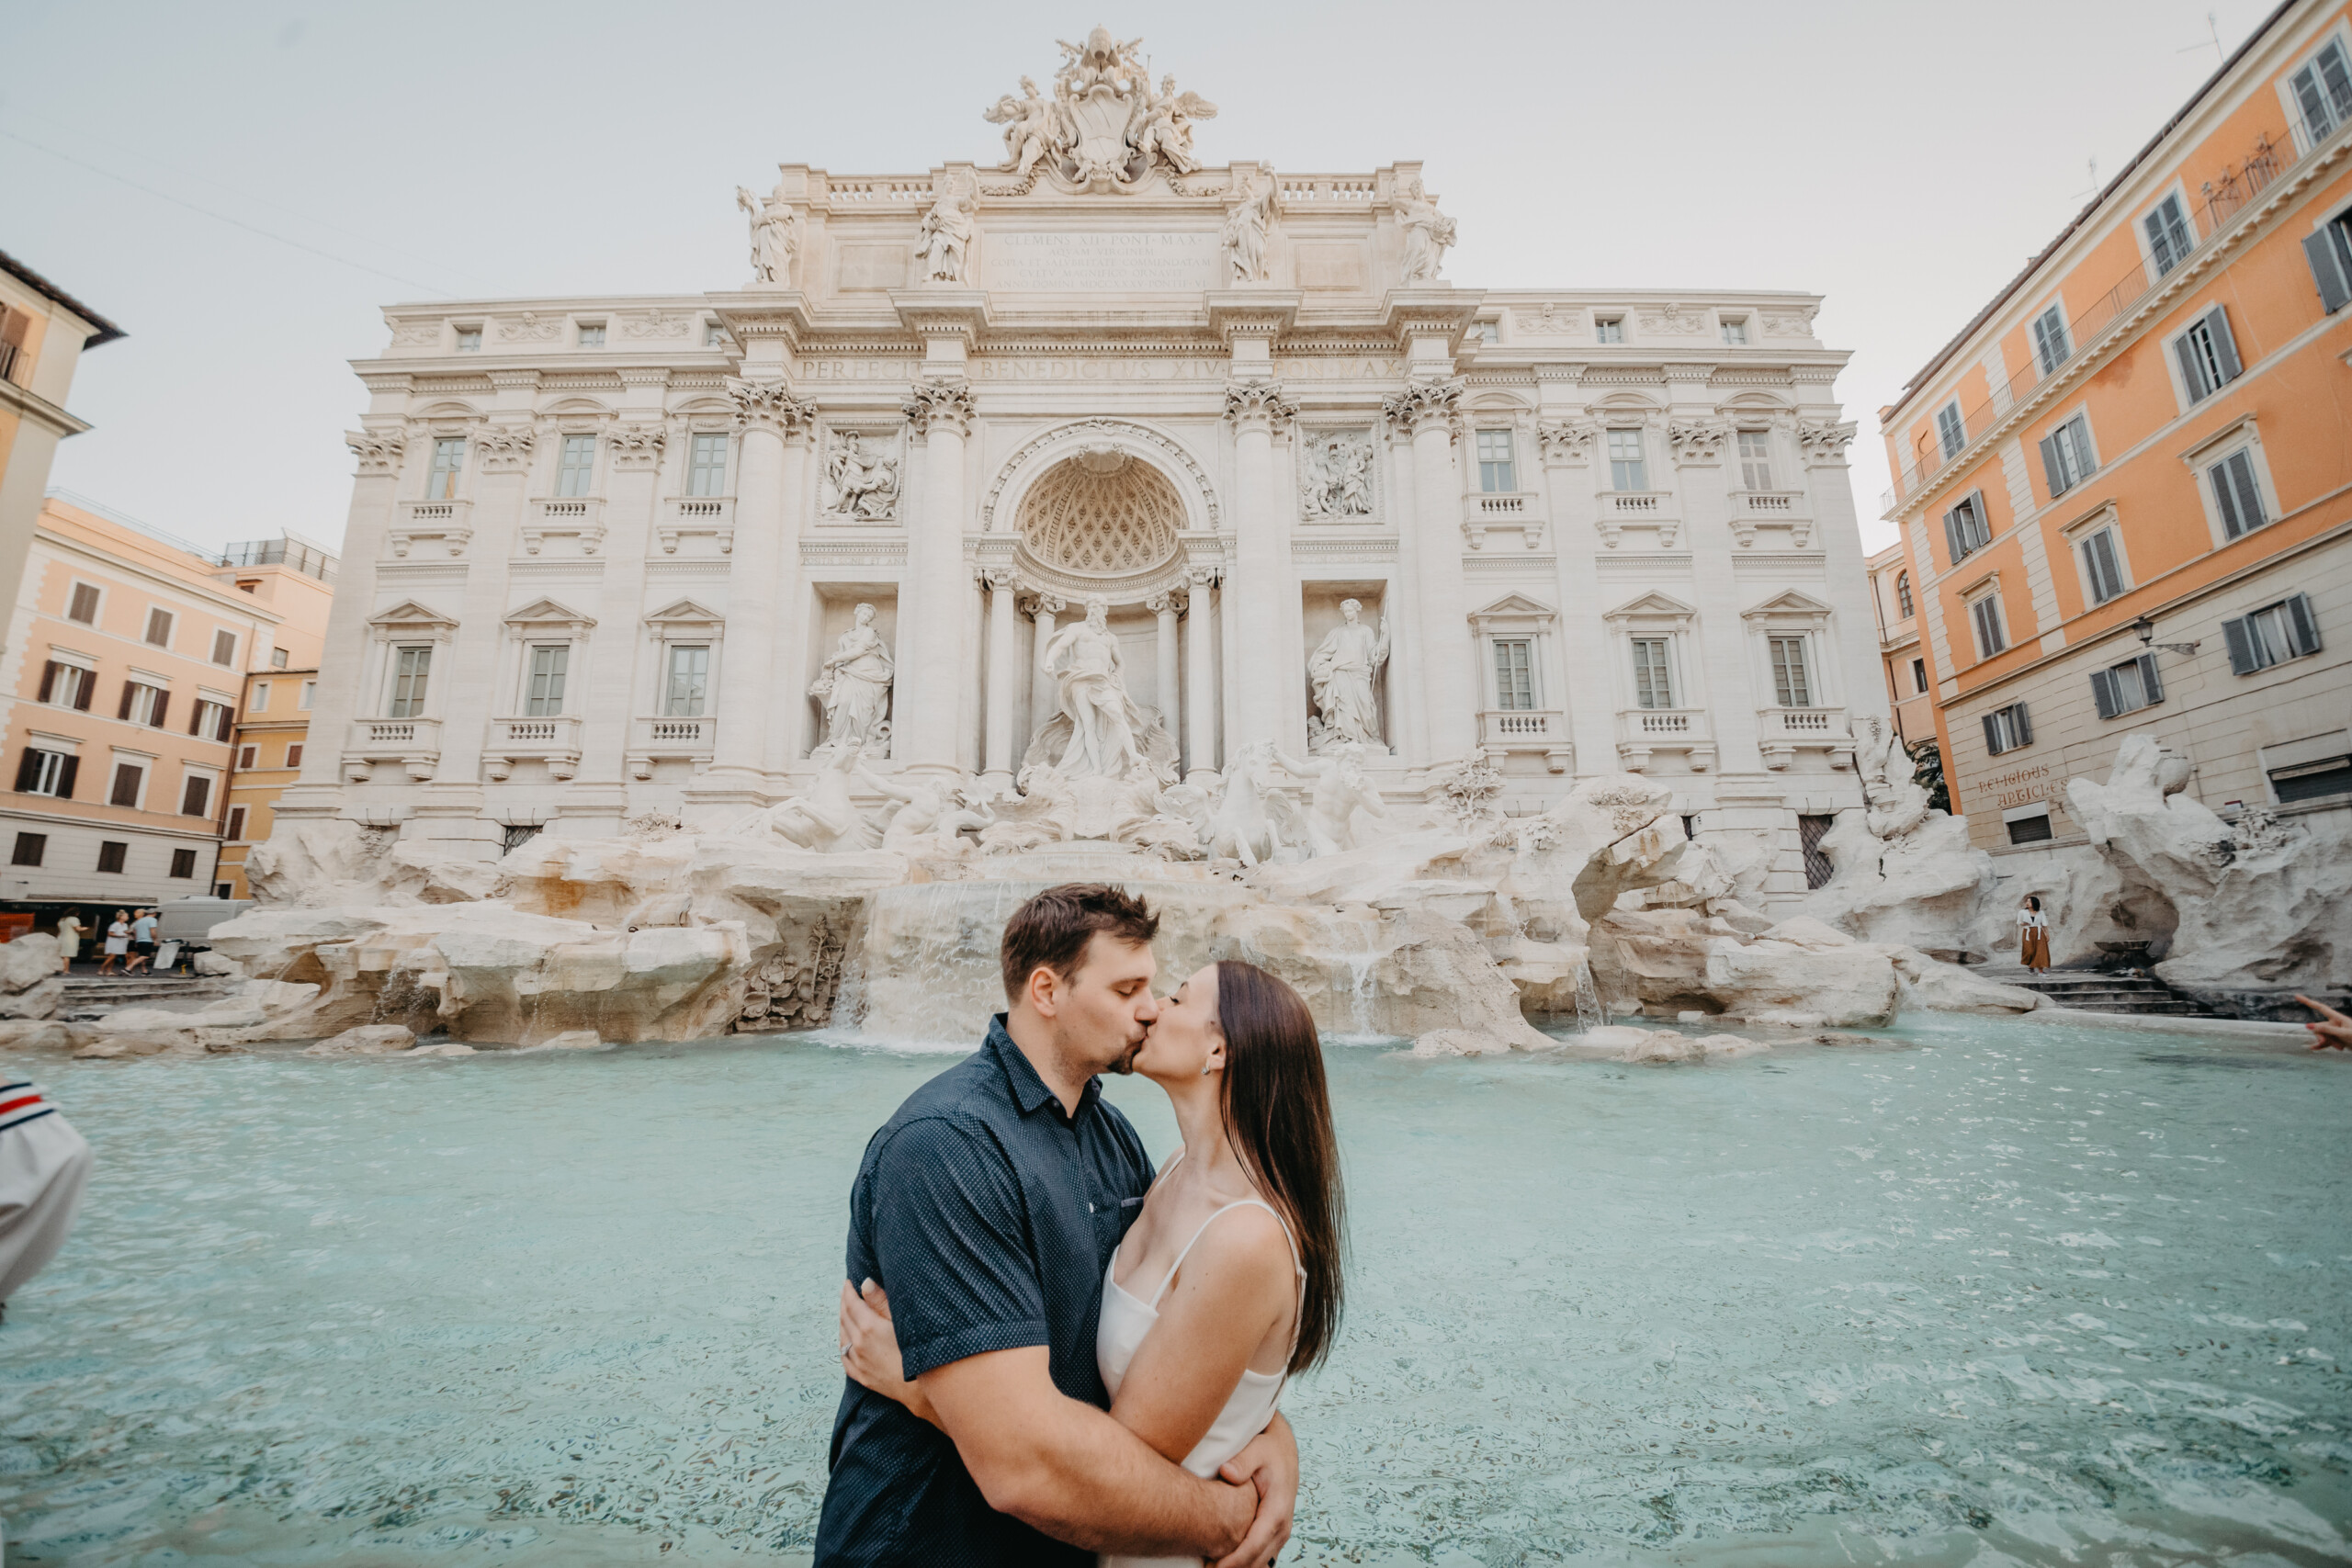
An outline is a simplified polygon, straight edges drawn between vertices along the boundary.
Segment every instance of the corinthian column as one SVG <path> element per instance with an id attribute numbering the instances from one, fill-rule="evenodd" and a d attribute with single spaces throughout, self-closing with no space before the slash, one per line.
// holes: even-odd
<path id="1" fill-rule="evenodd" d="M 813 404 L 793 394 L 786 382 L 729 379 L 727 385 L 741 437 L 731 579 L 740 591 L 730 592 L 718 684 L 714 760 L 699 792 L 756 800 L 762 794 L 768 722 L 776 703 L 771 676 L 776 661 L 777 596 L 766 587 L 777 581 L 783 544 L 786 446 L 803 441 L 814 414 Z"/>
<path id="2" fill-rule="evenodd" d="M 899 644 L 893 702 L 892 757 L 908 769 L 954 777 L 959 773 L 956 723 L 961 679 L 958 669 L 969 598 L 963 552 L 965 443 L 973 409 L 970 389 L 961 380 L 916 381 L 903 409 L 927 455 L 922 512 L 910 528 L 907 567 L 901 583 L 898 620 Z"/>
<path id="3" fill-rule="evenodd" d="M 1475 747 L 1480 694 L 1472 657 L 1462 567 L 1461 500 L 1453 460 L 1453 423 L 1464 385 L 1460 378 L 1419 384 L 1385 400 L 1384 412 L 1400 433 L 1409 436 L 1414 474 L 1415 502 L 1413 567 L 1418 572 L 1419 663 L 1430 763 L 1445 763 L 1466 757 Z"/>
<path id="4" fill-rule="evenodd" d="M 991 569 L 984 576 L 989 596 L 985 727 L 986 763 L 980 783 L 989 793 L 1001 795 L 1011 791 L 1015 762 L 1013 728 L 1017 654 L 1014 576 L 1011 569 Z"/>
<path id="5" fill-rule="evenodd" d="M 1046 652 L 1057 630 L 1057 616 L 1066 606 L 1066 601 L 1052 593 L 1039 592 L 1035 603 L 1034 669 L 1030 731 L 1031 741 L 1054 717 L 1059 709 L 1057 683 L 1045 668 Z M 1020 763 L 1018 756 L 1012 764 L 1017 774 Z"/>
<path id="6" fill-rule="evenodd" d="M 1151 596 L 1146 604 L 1156 618 L 1156 697 L 1164 728 L 1173 742 L 1182 745 L 1182 716 L 1179 679 L 1178 604 L 1174 595 L 1169 592 Z"/>
<path id="7" fill-rule="evenodd" d="M 1283 659 L 1278 641 L 1284 622 L 1280 597 L 1289 576 L 1273 489 L 1272 441 L 1274 425 L 1287 423 L 1295 411 L 1274 381 L 1258 381 L 1227 386 L 1226 416 L 1234 427 L 1236 442 L 1236 558 L 1226 596 L 1236 618 L 1236 656 L 1245 678 L 1239 682 L 1238 710 L 1227 738 L 1234 750 L 1256 740 L 1281 740 L 1283 703 L 1297 697 L 1270 674 L 1295 660 Z"/>

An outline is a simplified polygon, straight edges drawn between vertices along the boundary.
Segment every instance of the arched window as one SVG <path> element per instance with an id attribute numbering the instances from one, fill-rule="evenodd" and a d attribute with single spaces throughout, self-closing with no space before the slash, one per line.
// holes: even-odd
<path id="1" fill-rule="evenodd" d="M 1895 586 L 1900 616 L 1906 618 L 1912 617 L 1915 613 L 1913 596 L 1908 574 L 1906 570 L 1898 573 Z"/>

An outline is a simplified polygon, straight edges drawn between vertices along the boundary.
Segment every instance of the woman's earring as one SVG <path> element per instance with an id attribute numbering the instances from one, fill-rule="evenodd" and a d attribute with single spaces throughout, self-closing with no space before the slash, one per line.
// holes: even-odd
<path id="1" fill-rule="evenodd" d="M 1215 1067 L 1214 1060 L 1204 1063 L 1202 1072 L 1202 1076 L 1209 1076 Z"/>

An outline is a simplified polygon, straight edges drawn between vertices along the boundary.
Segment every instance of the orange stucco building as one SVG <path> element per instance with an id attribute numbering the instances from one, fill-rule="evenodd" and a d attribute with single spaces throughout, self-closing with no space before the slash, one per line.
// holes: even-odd
<path id="1" fill-rule="evenodd" d="M 209 894 L 233 737 L 248 668 L 268 665 L 285 616 L 255 593 L 242 592 L 218 555 L 52 495 L 45 503 L 24 568 L 0 663 L 0 904 L 47 915 L 66 902 L 92 910 Z"/>
<path id="2" fill-rule="evenodd" d="M 1905 550 L 1898 544 L 1873 554 L 1865 561 L 1891 715 L 1898 736 L 1907 747 L 1938 737 L 1936 703 L 1926 657 L 1921 646 L 1917 601 Z"/>
<path id="3" fill-rule="evenodd" d="M 2191 793 L 2226 816 L 2249 807 L 2302 817 L 2335 851 L 2352 845 L 2352 5 L 2294 0 L 2278 9 L 2095 200 L 1924 367 L 1881 419 L 1896 484 L 1885 500 L 1922 628 L 1917 651 L 1931 682 L 1954 811 L 1966 813 L 1972 841 L 2040 881 L 2052 869 L 2031 863 L 2083 841 L 2064 801 L 2069 777 L 2103 778 L 2124 736 L 2147 732 L 2192 762 Z"/>
<path id="4" fill-rule="evenodd" d="M 224 573 L 242 592 L 254 595 L 281 616 L 274 647 L 246 675 L 236 724 L 219 863 L 213 879 L 219 896 L 241 899 L 252 897 L 244 864 L 252 847 L 270 838 L 278 796 L 296 781 L 302 767 L 338 559 L 321 547 L 290 536 L 277 539 L 232 545 L 222 557 Z"/>

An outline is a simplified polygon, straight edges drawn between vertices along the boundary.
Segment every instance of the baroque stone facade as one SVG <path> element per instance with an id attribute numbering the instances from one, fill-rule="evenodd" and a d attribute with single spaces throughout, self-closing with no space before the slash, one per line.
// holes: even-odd
<path id="1" fill-rule="evenodd" d="M 388 309 L 389 346 L 368 361 L 344 572 L 307 768 L 278 816 L 399 824 L 403 838 L 492 858 L 535 829 L 586 838 L 653 815 L 716 824 L 808 789 L 845 710 L 863 737 L 859 777 L 1010 792 L 1061 712 L 1059 649 L 1114 648 L 1130 716 L 1102 710 L 1153 768 L 1199 783 L 1262 742 L 1291 760 L 1356 744 L 1346 763 L 1391 803 L 1437 801 L 1462 761 L 1491 761 L 1505 810 L 1539 811 L 1588 776 L 1630 769 L 1658 779 L 1700 831 L 1754 834 L 1774 895 L 1805 887 L 1800 821 L 1859 805 L 1852 724 L 1886 707 L 1832 383 L 1847 357 L 1814 337 L 1815 296 L 1466 288 L 1440 276 L 1456 229 L 1411 163 L 1341 175 L 1204 164 L 1192 141 L 1216 106 L 1143 73 L 1130 49 L 1099 34 L 1069 54 L 1049 95 L 1025 82 L 985 114 L 1004 130 L 1004 164 L 947 163 L 925 175 L 846 177 L 786 164 L 768 197 L 743 192 L 752 276 L 740 288 L 650 298 L 490 300 Z M 889 681 L 886 717 L 838 694 L 841 671 Z M 1111 641 L 1061 637 L 1093 611 Z"/>

